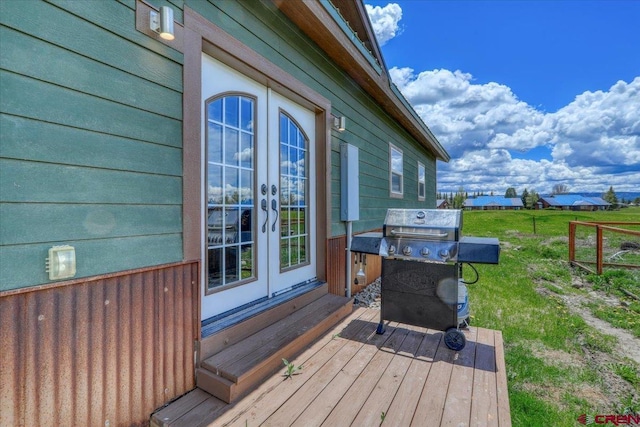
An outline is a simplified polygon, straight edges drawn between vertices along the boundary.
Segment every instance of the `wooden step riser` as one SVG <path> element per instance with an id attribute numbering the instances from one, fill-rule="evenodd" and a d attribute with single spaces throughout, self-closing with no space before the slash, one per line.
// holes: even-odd
<path id="1" fill-rule="evenodd" d="M 196 374 L 196 384 L 198 388 L 203 390 L 223 401 L 230 404 L 237 396 L 237 384 L 210 371 L 202 368 L 198 368 Z"/>
<path id="2" fill-rule="evenodd" d="M 265 378 L 279 369 L 285 370 L 281 358 L 290 359 L 342 319 L 352 312 L 352 304 L 350 302 L 328 316 L 324 320 L 308 330 L 295 340 L 279 349 L 269 357 L 265 359 L 238 378 L 238 383 L 234 382 L 202 367 L 197 370 L 197 386 L 225 402 L 230 403 L 253 388 Z"/>
<path id="3" fill-rule="evenodd" d="M 200 345 L 199 362 L 200 362 L 225 349 L 241 341 L 262 329 L 266 326 L 277 322 L 285 318 L 305 306 L 327 294 L 329 286 L 325 283 L 317 288 L 298 297 L 286 302 L 263 313 L 257 315 L 241 323 L 223 330 L 211 336 L 202 339 Z"/>
<path id="4" fill-rule="evenodd" d="M 245 375 L 251 367 L 258 365 L 271 354 L 308 333 L 310 331 L 302 329 L 307 324 L 309 329 L 317 327 L 317 324 L 334 314 L 338 308 L 335 301 L 341 297 L 327 295 L 275 324 L 265 328 L 252 336 L 244 343 L 240 344 L 221 352 L 202 362 L 201 367 L 207 369 L 232 381 L 238 382 L 238 376 Z M 250 346 L 242 345 L 249 342 Z"/>

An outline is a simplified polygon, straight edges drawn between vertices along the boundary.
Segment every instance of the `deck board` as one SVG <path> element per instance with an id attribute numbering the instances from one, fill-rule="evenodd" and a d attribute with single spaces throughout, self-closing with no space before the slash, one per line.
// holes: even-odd
<path id="1" fill-rule="evenodd" d="M 511 420 L 508 394 L 507 381 L 502 333 L 501 331 L 495 331 L 494 336 L 495 344 L 494 346 L 496 358 L 496 370 L 498 417 L 498 425 L 502 426 L 505 425 L 511 426 Z"/>
<path id="2" fill-rule="evenodd" d="M 383 425 L 406 426 L 477 425 L 511 427 L 502 336 L 499 331 L 476 328 L 466 329 L 467 345 L 461 352 L 454 352 L 443 345 L 442 332 L 391 322 L 384 335 L 376 335 L 379 311 L 359 308 L 291 360 L 296 366 L 303 365 L 301 373 L 285 380 L 281 371 L 265 380 L 254 390 L 233 404 L 222 404 L 213 397 L 203 400 L 203 396 L 198 395 L 199 405 L 182 404 L 192 408 L 176 420 L 174 409 L 164 408 L 165 413 L 172 413 L 172 427 L 199 425 L 222 426 L 345 426 L 380 425 L 382 412 L 386 415 Z"/>
<path id="3" fill-rule="evenodd" d="M 402 344 L 408 334 L 408 329 L 402 328 L 398 328 L 392 329 L 387 326 L 387 333 L 391 333 L 389 337 L 378 350 L 367 366 L 356 379 L 344 397 L 331 412 L 322 425 L 327 426 L 350 425 L 356 417 L 369 396 L 389 365 L 396 351 Z"/>
<path id="4" fill-rule="evenodd" d="M 442 334 L 437 331 L 433 331 L 429 330 L 424 334 L 424 338 L 414 357 L 402 383 L 386 415 L 400 426 L 410 426 L 412 419 L 431 369 L 431 365 L 441 340 Z"/>
<path id="5" fill-rule="evenodd" d="M 361 408 L 353 423 L 355 425 L 363 426 L 378 425 L 382 419 L 382 414 L 387 414 L 389 407 L 405 377 L 414 355 L 418 349 L 425 335 L 410 329 L 397 353 L 393 357 L 366 401 Z"/>
<path id="6" fill-rule="evenodd" d="M 418 427 L 426 425 L 432 425 L 437 426 L 441 424 L 442 418 L 442 409 L 446 401 L 447 392 L 450 381 L 455 353 L 449 350 L 441 338 L 427 378 L 410 425 Z"/>
<path id="7" fill-rule="evenodd" d="M 372 323 L 367 330 L 370 332 L 368 343 L 370 345 L 363 345 L 354 356 L 331 381 L 310 405 L 306 407 L 304 411 L 292 425 L 301 427 L 318 426 L 322 425 L 325 419 L 343 398 L 345 394 L 367 366 L 378 350 L 378 346 L 382 344 L 388 337 L 375 334 L 375 329 L 378 324 Z"/>
<path id="8" fill-rule="evenodd" d="M 477 338 L 476 358 L 475 365 L 476 369 L 474 378 L 471 414 L 470 424 L 477 426 L 488 426 L 497 419 L 498 415 L 497 400 L 496 396 L 497 392 L 497 384 L 495 372 L 496 368 L 495 351 L 494 347 L 495 343 L 494 336 L 489 330 L 479 328 Z"/>
<path id="9" fill-rule="evenodd" d="M 464 425 L 469 422 L 471 411 L 471 402 L 473 389 L 474 367 L 474 362 L 476 346 L 475 340 L 477 329 L 474 328 L 466 331 L 467 343 L 463 351 L 458 352 L 455 356 L 444 408 L 441 426 L 457 426 Z"/>

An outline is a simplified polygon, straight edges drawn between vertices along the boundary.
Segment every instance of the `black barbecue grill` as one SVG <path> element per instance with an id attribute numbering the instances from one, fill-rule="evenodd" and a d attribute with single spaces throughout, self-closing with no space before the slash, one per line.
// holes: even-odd
<path id="1" fill-rule="evenodd" d="M 458 307 L 461 295 L 459 291 L 465 285 L 461 278 L 462 263 L 498 264 L 499 258 L 499 241 L 494 238 L 461 237 L 462 223 L 462 210 L 388 209 L 382 233 L 367 233 L 354 236 L 350 248 L 352 252 L 378 255 L 382 257 L 381 296 L 381 313 L 377 333 L 382 335 L 385 331 L 384 320 L 393 321 L 445 331 L 445 343 L 449 348 L 458 351 L 465 347 L 466 339 L 460 328 L 466 320 L 458 318 Z"/>

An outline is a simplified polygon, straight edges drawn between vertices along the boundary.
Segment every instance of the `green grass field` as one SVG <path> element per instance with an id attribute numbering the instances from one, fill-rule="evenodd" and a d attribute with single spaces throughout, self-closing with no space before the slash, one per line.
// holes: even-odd
<path id="1" fill-rule="evenodd" d="M 568 260 L 568 221 L 640 221 L 640 207 L 610 212 L 515 211 L 464 211 L 463 235 L 498 237 L 501 243 L 500 265 L 477 265 L 481 281 L 469 287 L 473 325 L 503 330 L 512 419 L 514 426 L 575 426 L 580 414 L 621 414 L 627 411 L 640 412 L 640 369 L 634 361 L 621 356 L 616 338 L 589 325 L 568 301 L 589 300 L 579 308 L 640 338 L 640 303 L 624 294 L 624 290 L 640 296 L 640 270 L 615 269 L 607 268 L 601 277 L 570 268 Z M 585 258 L 591 256 L 585 251 L 591 239 L 586 232 L 580 237 Z M 590 300 L 594 293 L 623 303 L 614 305 L 604 303 L 598 298 Z M 607 236 L 606 241 L 611 252 L 618 243 L 614 236 Z M 464 278 L 473 279 L 474 273 L 469 267 L 464 267 Z M 629 236 L 628 240 L 640 241 L 638 237 Z"/>

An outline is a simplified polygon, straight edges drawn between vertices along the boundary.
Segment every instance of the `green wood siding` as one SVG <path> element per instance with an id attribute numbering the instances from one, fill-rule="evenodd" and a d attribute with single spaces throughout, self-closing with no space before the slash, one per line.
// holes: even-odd
<path id="1" fill-rule="evenodd" d="M 65 240 L 64 243 L 75 247 L 76 253 L 78 277 L 87 277 L 110 272 L 115 272 L 147 266 L 169 263 L 181 258 L 182 250 L 182 241 L 179 234 L 139 236 L 122 238 L 86 240 Z M 52 243 L 39 243 L 39 244 L 0 246 L 0 259 L 2 259 L 2 283 L 0 290 L 7 290 L 37 284 L 49 283 L 48 275 L 45 271 L 45 260 Z"/>
<path id="2" fill-rule="evenodd" d="M 21 1 L 0 1 L 0 39 L 3 45 L 0 60 L 0 139 L 0 260 L 0 291 L 50 282 L 44 267 L 48 249 L 53 245 L 70 244 L 76 248 L 78 278 L 182 260 L 182 54 L 135 30 L 135 2 Z"/>
<path id="3" fill-rule="evenodd" d="M 240 2 L 211 2 L 189 0 L 184 3 L 209 19 L 260 54 L 330 100 L 335 116 L 347 116 L 347 129 L 343 133 L 332 131 L 331 180 L 331 232 L 333 236 L 345 233 L 345 225 L 340 220 L 340 162 L 339 151 L 341 142 L 351 143 L 359 148 L 360 170 L 360 220 L 354 223 L 354 232 L 380 228 L 388 207 L 416 207 L 435 208 L 435 159 L 422 148 L 405 130 L 400 127 L 344 72 L 336 67 L 326 55 L 269 2 L 244 1 Z M 402 149 L 404 156 L 404 198 L 398 199 L 389 197 L 389 142 Z M 418 202 L 417 185 L 417 161 L 423 162 L 426 169 L 426 200 Z"/>
<path id="4" fill-rule="evenodd" d="M 49 247 L 66 243 L 77 247 L 77 278 L 182 260 L 182 122 L 183 54 L 135 30 L 135 0 L 101 1 L 52 0 L 48 1 L 0 0 L 0 39 L 3 45 L 0 60 L 0 141 L 0 221 L 0 291 L 49 283 L 44 266 Z M 355 232 L 379 228 L 389 207 L 435 207 L 435 159 L 398 125 L 348 76 L 269 2 L 216 0 L 153 0 L 152 6 L 172 5 L 176 21 L 182 22 L 184 3 L 258 53 L 331 101 L 334 115 L 347 117 L 347 130 L 341 133 L 332 131 L 331 158 L 331 236 L 344 234 L 345 228 L 340 219 L 340 142 L 350 143 L 360 148 L 360 220 L 353 224 Z M 389 142 L 404 150 L 404 198 L 389 198 Z M 417 202 L 417 160 L 426 165 L 426 201 Z"/>

